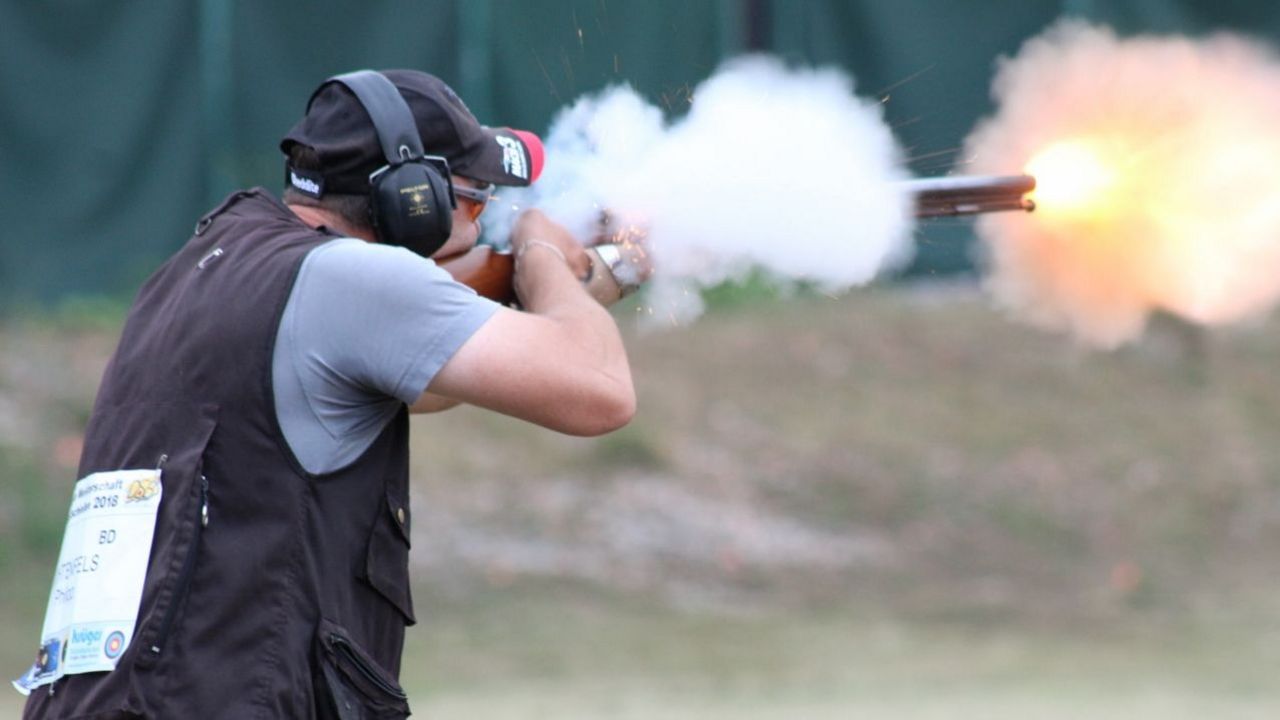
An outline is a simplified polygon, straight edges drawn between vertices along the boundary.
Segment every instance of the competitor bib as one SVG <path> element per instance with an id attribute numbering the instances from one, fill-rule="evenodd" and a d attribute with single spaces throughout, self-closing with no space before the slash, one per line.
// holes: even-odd
<path id="1" fill-rule="evenodd" d="M 39 653 L 33 666 L 12 684 L 24 695 L 65 675 L 113 670 L 131 641 L 137 620 L 162 490 L 160 469 L 103 472 L 91 474 L 76 483 L 42 630 Z"/>

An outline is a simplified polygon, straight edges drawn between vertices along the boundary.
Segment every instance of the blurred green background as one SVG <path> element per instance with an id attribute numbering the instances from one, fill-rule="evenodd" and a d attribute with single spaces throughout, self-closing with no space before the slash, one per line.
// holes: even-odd
<path id="1" fill-rule="evenodd" d="M 934 222 L 919 230 L 919 258 L 901 277 L 838 299 L 803 293 L 783 297 L 752 282 L 711 291 L 709 314 L 691 326 L 657 333 L 625 325 L 642 406 L 625 430 L 598 440 L 570 439 L 466 408 L 415 422 L 415 574 L 421 625 L 411 630 L 404 677 L 418 716 L 467 718 L 1274 717 L 1280 710 L 1280 578 L 1273 565 L 1280 546 L 1280 387 L 1273 380 L 1280 339 L 1278 322 L 1206 332 L 1160 316 L 1140 344 L 1101 354 L 1009 322 L 990 309 L 974 285 L 967 222 Z M 236 186 L 280 186 L 279 141 L 320 79 L 352 68 L 406 66 L 431 70 L 455 85 L 482 121 L 545 130 L 556 109 L 610 83 L 627 82 L 675 114 L 723 58 L 754 50 L 849 70 L 861 95 L 883 98 L 886 117 L 922 175 L 964 170 L 960 141 L 990 106 L 987 87 L 995 61 L 1065 14 L 1106 22 L 1123 33 L 1240 31 L 1273 42 L 1280 34 L 1280 6 L 1241 0 L 857 0 L 314 2 L 94 2 L 3 0 L 0 18 L 0 394 L 0 668 L 16 678 L 34 650 L 89 406 L 129 297 L 149 271 L 185 240 L 196 217 Z M 0 692 L 0 717 L 17 715 L 18 695 Z"/>
<path id="2" fill-rule="evenodd" d="M 959 145 L 978 118 L 990 111 L 988 84 L 995 61 L 1064 14 L 1105 22 L 1124 32 L 1209 32 L 1235 29 L 1265 38 L 1280 36 L 1280 7 L 1248 0 L 782 0 L 422 0 L 237 2 L 233 0 L 3 0 L 0 7 L 0 201 L 5 230 L 0 246 L 0 302 L 25 307 L 89 293 L 126 298 L 157 263 L 186 239 L 195 217 L 240 186 L 280 187 L 283 174 L 277 142 L 302 112 L 312 89 L 327 76 L 361 67 L 416 67 L 434 72 L 455 86 L 483 122 L 545 131 L 556 110 L 611 83 L 628 82 L 652 101 L 679 114 L 695 84 L 707 78 L 724 58 L 752 51 L 773 52 L 797 63 L 833 64 L 853 73 L 859 94 L 884 100 L 885 114 L 921 174 L 939 174 L 964 164 Z M 969 268 L 967 225 L 938 224 L 925 230 L 913 274 L 963 272 Z"/>

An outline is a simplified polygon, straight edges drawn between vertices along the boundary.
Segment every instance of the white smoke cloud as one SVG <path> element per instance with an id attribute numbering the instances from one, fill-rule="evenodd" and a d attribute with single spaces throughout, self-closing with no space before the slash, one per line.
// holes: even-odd
<path id="1" fill-rule="evenodd" d="M 832 293 L 849 289 L 908 259 L 911 251 L 912 199 L 891 181 L 906 178 L 900 150 L 883 120 L 880 104 L 856 97 L 851 78 L 834 69 L 795 69 L 769 57 L 755 56 L 731 61 L 693 91 L 688 114 L 672 122 L 628 87 L 615 87 L 581 99 L 558 115 L 547 137 L 547 159 L 543 177 L 531 189 L 503 191 L 487 221 L 497 237 L 504 237 L 516 210 L 536 205 L 567 226 L 583 242 L 591 240 L 602 207 L 623 223 L 643 225 L 657 268 L 647 297 L 659 316 L 682 320 L 695 316 L 701 309 L 697 291 L 760 266 L 781 279 L 812 281 Z"/>

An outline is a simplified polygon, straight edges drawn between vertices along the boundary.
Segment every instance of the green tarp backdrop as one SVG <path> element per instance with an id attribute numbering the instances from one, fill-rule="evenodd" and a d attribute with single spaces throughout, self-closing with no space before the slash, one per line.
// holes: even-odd
<path id="1" fill-rule="evenodd" d="M 859 94 L 886 99 L 886 117 L 922 174 L 946 173 L 958 160 L 957 146 L 979 118 L 990 111 L 988 87 L 994 62 L 1065 14 L 1110 24 L 1122 33 L 1239 31 L 1274 42 L 1280 37 L 1280 4 L 1243 0 L 368 0 L 360 2 L 252 2 L 248 0 L 0 0 L 0 307 L 12 309 L 89 294 L 127 298 L 155 265 L 186 239 L 198 215 L 232 189 L 252 184 L 278 189 L 282 174 L 277 141 L 300 113 L 312 88 L 327 75 L 363 67 L 416 67 L 437 73 L 456 87 L 482 121 L 545 130 L 556 111 L 581 95 L 623 80 L 674 113 L 724 58 L 751 51 L 773 52 L 797 63 L 836 64 L 853 74 Z M 969 226 L 951 221 L 924 229 L 914 273 L 956 272 L 968 268 Z"/>

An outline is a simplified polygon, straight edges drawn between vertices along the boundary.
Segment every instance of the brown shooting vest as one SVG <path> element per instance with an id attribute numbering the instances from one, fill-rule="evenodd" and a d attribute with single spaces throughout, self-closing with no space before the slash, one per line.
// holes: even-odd
<path id="1" fill-rule="evenodd" d="M 361 457 L 344 469 L 318 476 L 303 471 L 284 439 L 275 411 L 271 369 L 277 327 L 300 265 L 310 250 L 335 236 L 309 228 L 264 190 L 236 193 L 198 223 L 195 235 L 145 283 L 128 315 L 120 343 L 104 375 L 86 435 L 79 477 L 100 471 L 162 466 L 162 496 L 135 634 L 114 672 L 70 675 L 32 692 L 23 718 L 114 720 L 118 718 L 396 718 L 408 716 L 408 707 L 398 679 L 405 626 L 414 622 L 408 578 L 409 527 L 407 412 L 402 410 Z"/>

